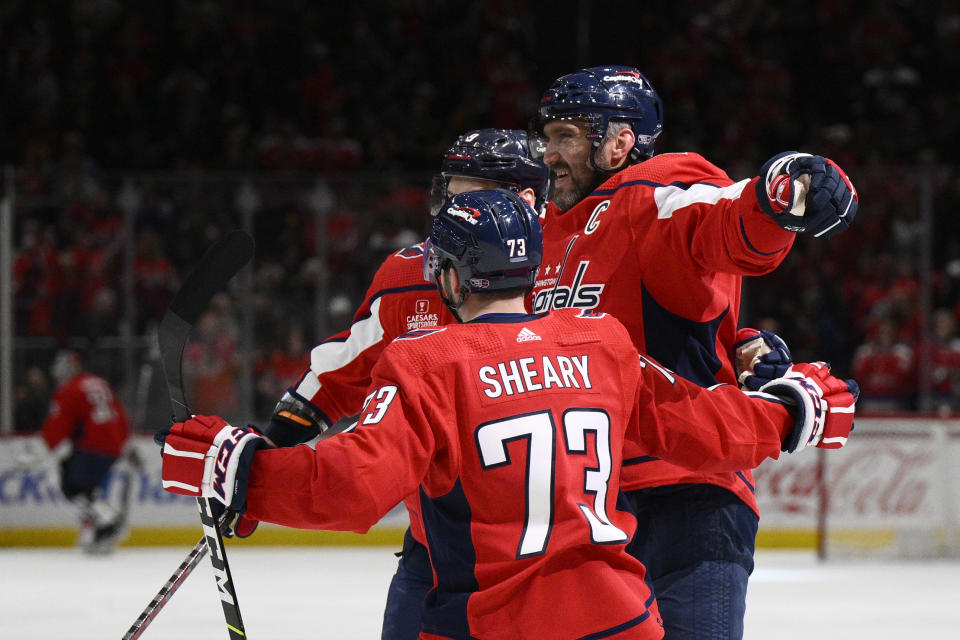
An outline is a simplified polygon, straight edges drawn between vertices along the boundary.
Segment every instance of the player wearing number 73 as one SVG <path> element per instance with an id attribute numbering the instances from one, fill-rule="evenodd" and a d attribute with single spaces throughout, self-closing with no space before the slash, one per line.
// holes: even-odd
<path id="1" fill-rule="evenodd" d="M 655 598 L 645 583 L 642 563 L 624 551 L 637 521 L 618 505 L 620 468 L 626 446 L 696 469 L 727 470 L 754 466 L 764 459 L 811 445 L 840 446 L 853 423 L 853 384 L 834 378 L 824 364 L 799 364 L 751 396 L 732 384 L 702 389 L 637 354 L 624 327 L 610 315 L 571 309 L 528 315 L 523 299 L 534 283 L 543 250 L 537 214 L 515 194 L 501 189 L 458 194 L 442 205 L 425 248 L 425 274 L 437 283 L 445 302 L 461 323 L 409 332 L 388 345 L 374 369 L 370 393 L 355 430 L 310 446 L 274 449 L 252 428 L 234 428 L 219 418 L 200 416 L 172 426 L 164 441 L 163 482 L 171 492 L 212 497 L 253 518 L 295 527 L 365 531 L 401 500 L 413 500 L 422 517 L 436 584 L 425 601 L 420 639 L 517 638 L 551 640 L 581 638 L 654 639 L 663 636 Z"/>

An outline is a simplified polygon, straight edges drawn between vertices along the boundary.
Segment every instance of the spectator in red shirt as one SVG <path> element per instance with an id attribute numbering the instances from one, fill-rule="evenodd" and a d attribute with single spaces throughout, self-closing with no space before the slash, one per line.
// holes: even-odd
<path id="1" fill-rule="evenodd" d="M 880 412 L 884 413 L 909 410 L 911 408 L 915 377 L 913 348 L 898 340 L 898 328 L 890 316 L 883 316 L 876 321 L 868 334 L 867 341 L 856 350 L 853 360 L 853 372 L 861 386 L 860 407 L 862 411 Z"/>
<path id="2" fill-rule="evenodd" d="M 176 271 L 165 253 L 162 241 L 156 232 L 148 229 L 139 234 L 137 241 L 137 252 L 134 262 L 135 291 L 138 312 L 137 325 L 141 332 L 149 321 L 159 321 L 173 296 L 179 287 L 179 279 Z"/>
<path id="3" fill-rule="evenodd" d="M 922 348 L 918 358 L 919 366 L 929 366 L 929 381 L 933 408 L 946 413 L 960 410 L 960 336 L 958 336 L 956 318 L 951 310 L 940 308 L 933 313 L 933 328 L 931 341 Z"/>
<path id="4" fill-rule="evenodd" d="M 12 265 L 16 314 L 15 325 L 20 335 L 51 336 L 57 334 L 53 314 L 53 306 L 60 289 L 61 279 L 59 257 L 53 227 L 40 225 L 34 221 L 27 221 L 22 235 L 22 248 L 15 257 Z"/>

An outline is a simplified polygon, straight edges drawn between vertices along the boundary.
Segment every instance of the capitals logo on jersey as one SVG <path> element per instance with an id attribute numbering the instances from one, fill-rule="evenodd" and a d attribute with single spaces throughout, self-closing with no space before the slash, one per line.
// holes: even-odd
<path id="1" fill-rule="evenodd" d="M 601 283 L 593 284 L 583 282 L 590 264 L 590 260 L 581 260 L 577 266 L 571 286 L 559 284 L 559 278 L 553 279 L 549 282 L 554 286 L 549 286 L 548 281 L 537 281 L 537 287 L 547 285 L 548 287 L 536 293 L 533 302 L 533 312 L 542 313 L 551 309 L 571 308 L 594 309 L 599 305 L 601 295 L 604 289 L 605 285 Z"/>

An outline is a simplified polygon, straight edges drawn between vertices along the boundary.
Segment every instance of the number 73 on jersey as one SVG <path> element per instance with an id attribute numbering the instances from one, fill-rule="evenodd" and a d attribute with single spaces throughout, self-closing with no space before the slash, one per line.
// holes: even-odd
<path id="1" fill-rule="evenodd" d="M 525 497 L 526 510 L 517 548 L 517 559 L 545 553 L 554 521 L 557 429 L 550 409 L 500 419 L 482 424 L 474 430 L 474 439 L 481 466 L 487 472 L 513 463 L 507 446 L 514 442 L 522 442 L 526 452 Z M 563 412 L 561 424 L 565 454 L 571 456 L 581 456 L 584 460 L 582 481 L 584 501 L 576 505 L 583 514 L 594 544 L 626 543 L 630 537 L 610 521 L 605 510 L 612 465 L 610 441 L 610 417 L 601 409 L 571 408 Z M 381 421 L 397 395 L 397 387 L 389 385 L 379 388 L 369 396 L 362 424 L 375 424 Z M 594 451 L 589 451 L 587 434 L 593 432 Z M 593 504 L 587 504 L 591 495 Z"/>

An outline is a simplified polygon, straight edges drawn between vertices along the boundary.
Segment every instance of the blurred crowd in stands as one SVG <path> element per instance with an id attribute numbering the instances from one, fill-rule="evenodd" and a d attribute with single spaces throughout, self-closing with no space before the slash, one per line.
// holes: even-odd
<path id="1" fill-rule="evenodd" d="M 960 5 L 946 1 L 810 2 L 800 11 L 758 0 L 646 3 L 560 1 L 545 9 L 534 2 L 434 3 L 423 0 L 348 3 L 76 0 L 66 3 L 11 0 L 0 7 L 4 133 L 0 149 L 15 169 L 4 189 L 15 196 L 14 262 L 16 429 L 31 430 L 42 418 L 50 392 L 45 367 L 56 346 L 82 343 L 97 352 L 110 336 L 149 336 L 181 281 L 211 241 L 230 228 L 246 226 L 259 243 L 249 290 L 219 297 L 199 324 L 185 358 L 197 409 L 228 414 L 238 401 L 242 310 L 251 310 L 255 412 L 267 416 L 285 387 L 301 373 L 313 342 L 345 328 L 383 256 L 422 237 L 426 227 L 426 190 L 444 149 L 462 130 L 487 126 L 524 128 L 543 91 L 557 75 L 596 63 L 634 64 L 647 74 L 665 102 L 665 126 L 657 151 L 698 151 L 737 179 L 749 177 L 774 153 L 792 147 L 832 156 L 846 169 L 860 191 L 861 209 L 853 228 L 827 243 L 804 238 L 774 274 L 747 281 L 743 321 L 779 331 L 800 360 L 828 356 L 838 371 L 856 377 L 864 390 L 859 407 L 865 413 L 960 411 L 960 196 L 960 85 L 950 80 L 960 74 Z M 116 357 L 103 356 L 101 370 L 135 400 L 139 383 L 121 378 Z M 139 341 L 136 371 L 156 353 Z"/>

